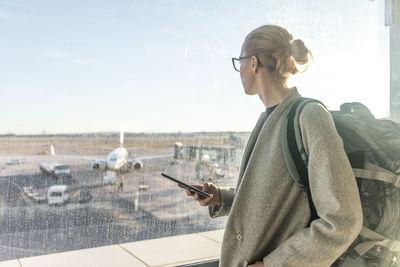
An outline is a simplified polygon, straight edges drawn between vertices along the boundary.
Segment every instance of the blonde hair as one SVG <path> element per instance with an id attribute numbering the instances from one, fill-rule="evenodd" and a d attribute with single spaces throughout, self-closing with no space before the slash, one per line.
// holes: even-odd
<path id="1" fill-rule="evenodd" d="M 286 81 L 290 74 L 295 74 L 299 72 L 296 66 L 296 64 L 302 65 L 307 64 L 309 60 L 308 55 L 312 58 L 312 54 L 305 45 L 303 41 L 299 39 L 293 40 L 292 36 L 285 28 L 275 25 L 264 25 L 254 30 L 247 35 L 243 44 L 243 51 L 248 55 L 254 55 L 258 57 L 262 64 L 268 68 L 269 72 L 273 73 L 273 77 L 277 80 L 284 82 Z M 307 66 L 303 72 L 307 69 L 308 65 Z"/>

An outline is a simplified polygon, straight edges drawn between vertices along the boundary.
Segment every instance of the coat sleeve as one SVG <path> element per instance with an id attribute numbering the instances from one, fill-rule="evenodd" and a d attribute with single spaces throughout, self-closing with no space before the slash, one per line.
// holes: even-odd
<path id="1" fill-rule="evenodd" d="M 219 188 L 221 195 L 222 205 L 218 206 L 211 206 L 209 207 L 209 211 L 210 217 L 215 218 L 226 216 L 229 214 L 233 201 L 235 192 L 235 188 L 233 187 L 219 187 Z"/>
<path id="2" fill-rule="evenodd" d="M 309 156 L 308 169 L 312 199 L 318 214 L 319 218 L 313 221 L 311 225 L 294 234 L 263 259 L 265 266 L 330 266 L 348 247 L 356 238 L 362 228 L 362 212 L 358 189 L 352 169 L 344 149 L 342 140 L 336 130 L 330 113 L 319 104 L 314 103 L 306 105 L 300 116 L 300 123 L 302 132 L 303 142 Z"/>

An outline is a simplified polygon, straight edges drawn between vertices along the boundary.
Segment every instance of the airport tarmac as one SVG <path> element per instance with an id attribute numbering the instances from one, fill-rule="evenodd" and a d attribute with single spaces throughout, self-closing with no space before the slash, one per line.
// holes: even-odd
<path id="1" fill-rule="evenodd" d="M 24 163 L 20 165 L 7 165 L 0 169 L 0 261 L 18 258 L 128 242 L 225 228 L 226 218 L 212 219 L 208 217 L 208 209 L 200 206 L 190 198 L 174 183 L 162 177 L 159 172 L 164 172 L 190 183 L 201 183 L 195 179 L 194 161 L 184 161 L 179 164 L 172 164 L 172 158 L 144 161 L 144 169 L 132 170 L 122 176 L 123 192 L 118 192 L 116 185 L 103 185 L 103 172 L 92 170 L 92 162 L 76 159 L 30 153 L 0 152 L 0 165 L 16 157 L 23 159 Z M 72 202 L 62 206 L 50 206 L 45 203 L 36 203 L 25 194 L 23 188 L 29 186 L 44 194 L 49 186 L 66 183 L 72 191 L 87 188 L 93 197 L 89 202 L 83 204 Z M 54 161 L 70 165 L 72 177 L 63 181 L 41 173 L 38 168 L 41 161 Z M 214 182 L 221 186 L 235 186 L 237 176 L 233 173 Z M 155 155 L 173 152 L 171 147 L 148 151 L 137 151 L 139 155 Z M 109 152 L 105 151 L 104 156 Z"/>

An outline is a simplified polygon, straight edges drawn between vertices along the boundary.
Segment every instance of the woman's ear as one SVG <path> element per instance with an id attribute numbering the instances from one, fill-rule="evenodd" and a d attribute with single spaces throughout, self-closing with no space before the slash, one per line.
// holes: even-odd
<path id="1" fill-rule="evenodd" d="M 254 75 L 255 74 L 258 72 L 260 66 L 261 68 L 262 64 L 261 63 L 261 67 L 260 64 L 259 60 L 256 56 L 252 56 L 251 59 L 251 67 Z"/>

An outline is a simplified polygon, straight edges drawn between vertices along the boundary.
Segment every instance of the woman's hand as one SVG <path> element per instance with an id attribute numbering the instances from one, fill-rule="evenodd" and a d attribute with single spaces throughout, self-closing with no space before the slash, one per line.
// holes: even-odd
<path id="1" fill-rule="evenodd" d="M 252 265 L 248 265 L 248 267 L 264 267 L 264 263 L 259 261 L 258 261 L 253 264 Z"/>
<path id="2" fill-rule="evenodd" d="M 199 185 L 195 185 L 191 184 L 191 186 L 195 187 L 201 190 L 210 194 L 211 196 L 207 198 L 201 198 L 198 194 L 193 192 L 189 189 L 179 184 L 177 185 L 181 188 L 185 189 L 187 196 L 191 196 L 195 199 L 194 200 L 198 201 L 201 206 L 211 206 L 222 205 L 221 195 L 219 189 L 214 184 L 210 183 L 205 183 L 203 186 Z"/>

